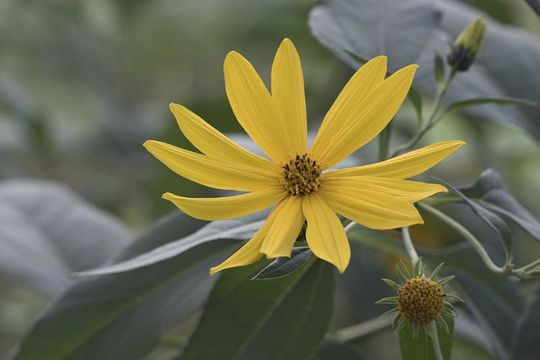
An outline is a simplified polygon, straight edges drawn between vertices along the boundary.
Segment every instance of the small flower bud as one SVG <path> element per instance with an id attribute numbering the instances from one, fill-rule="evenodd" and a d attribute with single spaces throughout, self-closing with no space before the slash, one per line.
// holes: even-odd
<path id="1" fill-rule="evenodd" d="M 454 68 L 459 71 L 466 71 L 474 62 L 482 42 L 486 24 L 484 20 L 480 18 L 478 18 L 468 25 L 458 36 L 454 42 L 450 53 L 447 58 L 448 63 Z"/>

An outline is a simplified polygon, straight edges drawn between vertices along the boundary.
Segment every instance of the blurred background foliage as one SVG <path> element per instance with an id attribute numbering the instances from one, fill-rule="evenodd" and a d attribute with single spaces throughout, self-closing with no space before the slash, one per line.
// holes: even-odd
<path id="1" fill-rule="evenodd" d="M 314 129 L 350 75 L 351 69 L 338 60 L 312 36 L 306 20 L 315 1 L 295 0 L 250 1 L 246 0 L 91 0 L 3 0 L 0 4 L 0 180 L 24 178 L 54 180 L 62 183 L 93 205 L 116 215 L 128 230 L 135 233 L 173 207 L 159 198 L 165 190 L 185 195 L 207 195 L 213 191 L 180 178 L 151 157 L 141 145 L 146 139 L 159 139 L 190 149 L 167 108 L 170 101 L 184 104 L 223 132 L 239 132 L 224 92 L 222 65 L 226 53 L 234 49 L 247 56 L 267 81 L 274 52 L 283 37 L 291 38 L 299 50 L 304 70 L 310 127 Z M 449 139 L 464 139 L 468 145 L 432 173 L 460 185 L 473 181 L 484 168 L 496 168 L 512 194 L 534 214 L 540 214 L 540 203 L 535 195 L 540 192 L 540 149 L 536 141 L 520 128 L 455 115 L 440 124 L 422 142 Z M 7 278 L 0 277 L 0 353 L 9 350 L 48 301 L 45 297 Z M 536 35 L 540 34 L 540 23 L 523 1 L 499 0 L 467 1 L 503 23 L 519 26 Z M 361 311 L 351 311 L 359 305 L 344 297 L 339 304 L 338 322 L 349 324 L 365 319 Z M 408 103 L 394 122 L 398 140 L 409 136 L 414 122 L 411 108 Z M 433 226 L 425 226 L 421 238 L 430 246 L 452 242 L 451 235 L 441 235 Z M 339 289 L 354 287 L 355 276 L 345 277 Z M 357 157 L 362 163 L 375 148 L 369 146 Z M 362 285 L 373 288 L 383 287 L 374 277 Z M 357 251 L 355 256 L 367 259 L 371 255 Z M 363 304 L 372 304 L 377 298 L 362 299 Z"/>

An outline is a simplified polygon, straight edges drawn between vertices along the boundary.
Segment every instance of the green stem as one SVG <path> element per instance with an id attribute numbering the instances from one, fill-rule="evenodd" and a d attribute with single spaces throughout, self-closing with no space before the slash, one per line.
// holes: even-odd
<path id="1" fill-rule="evenodd" d="M 438 87 L 431 110 L 430 114 L 427 120 L 424 125 L 419 127 L 417 131 L 411 140 L 397 149 L 392 156 L 396 156 L 413 148 L 422 138 L 429 130 L 439 122 L 441 113 L 441 107 L 442 101 L 446 94 L 449 87 L 455 76 L 457 72 L 456 68 L 452 68 L 449 74 L 445 79 L 443 83 Z"/>
<path id="2" fill-rule="evenodd" d="M 503 267 L 500 267 L 494 263 L 489 255 L 483 246 L 478 239 L 464 227 L 459 223 L 453 219 L 442 212 L 431 206 L 423 203 L 418 203 L 418 205 L 438 218 L 453 228 L 459 233 L 467 240 L 469 241 L 482 260 L 488 268 L 492 271 L 496 273 L 502 274 L 506 272 Z"/>
<path id="3" fill-rule="evenodd" d="M 419 258 L 418 254 L 415 249 L 409 232 L 409 228 L 407 227 L 403 227 L 402 230 L 402 235 L 404 246 L 414 268 L 415 266 L 419 260 Z"/>
<path id="4" fill-rule="evenodd" d="M 432 342 L 435 354 L 437 360 L 444 360 L 438 335 L 438 331 L 435 320 L 434 322 L 433 320 L 430 325 L 431 329 L 432 337 Z"/>
<path id="5" fill-rule="evenodd" d="M 331 337 L 338 342 L 346 342 L 353 341 L 389 327 L 391 326 L 393 320 L 389 317 L 379 317 L 364 322 L 340 329 Z"/>

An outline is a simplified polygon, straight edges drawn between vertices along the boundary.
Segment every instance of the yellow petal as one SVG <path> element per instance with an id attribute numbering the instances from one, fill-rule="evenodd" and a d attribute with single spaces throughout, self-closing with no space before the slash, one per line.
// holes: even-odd
<path id="1" fill-rule="evenodd" d="M 336 176 L 350 176 L 371 175 L 379 177 L 407 178 L 415 176 L 427 170 L 436 165 L 455 151 L 465 143 L 462 141 L 443 141 L 403 154 L 391 159 L 380 162 L 362 166 L 328 172 Z"/>
<path id="2" fill-rule="evenodd" d="M 447 192 L 447 190 L 443 185 L 391 178 L 368 176 L 351 176 L 347 177 L 339 176 L 333 176 L 332 173 L 327 173 L 322 176 L 321 187 L 329 186 L 337 188 L 342 187 L 352 188 L 360 190 L 369 190 L 383 193 L 395 197 L 403 199 L 409 202 L 416 202 L 440 192 Z"/>
<path id="3" fill-rule="evenodd" d="M 150 140 L 144 143 L 145 148 L 159 160 L 176 173 L 195 182 L 214 188 L 227 190 L 248 191 L 256 190 L 274 186 L 279 183 L 279 168 L 274 166 L 275 172 L 273 173 L 266 169 L 245 165 L 240 163 L 216 159 L 173 146 L 159 141 Z"/>
<path id="4" fill-rule="evenodd" d="M 337 131 L 329 142 L 321 145 L 317 150 L 315 157 L 320 160 L 325 168 L 331 167 L 345 159 L 362 146 L 370 141 L 384 129 L 400 108 L 412 84 L 417 65 L 409 65 L 399 70 L 381 83 L 369 93 L 365 100 L 360 103 L 353 111 L 344 112 L 335 117 L 335 121 L 345 123 L 343 127 Z"/>
<path id="5" fill-rule="evenodd" d="M 307 125 L 306 106 L 304 88 L 304 82 L 300 59 L 295 47 L 289 39 L 284 39 L 278 49 L 272 66 L 271 81 L 272 98 L 281 114 L 280 119 L 285 120 L 284 128 L 289 131 L 284 132 L 288 142 L 294 146 L 294 150 L 296 154 L 302 154 L 306 152 L 307 144 Z"/>
<path id="6" fill-rule="evenodd" d="M 423 223 L 422 219 L 416 208 L 408 202 L 402 199 L 390 196 L 384 193 L 370 190 L 359 189 L 343 184 L 339 185 L 328 184 L 320 189 L 318 193 L 331 208 L 338 213 L 360 224 L 373 229 L 382 230 L 397 228 L 414 224 Z"/>
<path id="7" fill-rule="evenodd" d="M 210 269 L 210 274 L 213 275 L 218 272 L 228 268 L 250 265 L 264 256 L 260 251 L 263 240 L 267 233 L 269 228 L 272 223 L 272 219 L 271 215 L 254 235 L 251 239 L 233 254 L 219 265 Z"/>
<path id="8" fill-rule="evenodd" d="M 292 249 L 305 221 L 302 211 L 302 199 L 297 196 L 290 196 L 280 203 L 275 210 L 275 217 L 271 226 L 265 238 L 260 251 L 268 256 L 268 258 L 283 257 L 283 256 L 290 257 Z"/>
<path id="9" fill-rule="evenodd" d="M 250 214 L 265 209 L 284 198 L 287 194 L 282 186 L 277 187 L 268 188 L 244 194 L 226 197 L 214 198 L 191 198 L 178 196 L 171 193 L 164 193 L 163 198 L 172 202 L 181 210 L 192 217 L 204 220 L 220 220 L 234 218 Z"/>
<path id="10" fill-rule="evenodd" d="M 188 140 L 203 153 L 211 157 L 227 161 L 233 161 L 239 163 L 262 168 L 272 171 L 275 166 L 272 162 L 245 149 L 229 139 L 198 116 L 183 106 L 178 104 L 170 104 L 170 109 L 174 115 L 181 130 Z"/>
<path id="11" fill-rule="evenodd" d="M 386 74 L 387 58 L 384 56 L 379 56 L 370 60 L 359 69 L 348 82 L 345 86 L 324 118 L 313 144 L 311 152 L 315 154 L 323 154 L 325 149 L 337 133 L 344 131 L 348 131 L 358 119 L 364 108 L 363 104 L 369 98 L 368 96 L 376 86 L 382 83 Z"/>
<path id="12" fill-rule="evenodd" d="M 348 240 L 342 225 L 337 216 L 319 195 L 315 194 L 311 194 L 303 198 L 303 212 L 307 221 L 306 238 L 309 246 L 316 256 L 331 263 L 336 266 L 342 274 L 348 266 L 351 254 Z"/>
<path id="13" fill-rule="evenodd" d="M 224 69 L 226 92 L 233 111 L 239 123 L 249 135 L 273 161 L 279 164 L 289 161 L 288 150 L 292 146 L 286 140 L 287 129 L 283 129 L 283 122 L 268 90 L 251 64 L 237 52 L 230 52 L 225 59 Z"/>

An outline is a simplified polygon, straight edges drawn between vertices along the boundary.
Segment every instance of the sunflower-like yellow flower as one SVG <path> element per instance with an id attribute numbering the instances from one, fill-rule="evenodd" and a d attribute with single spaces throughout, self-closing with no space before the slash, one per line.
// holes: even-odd
<path id="1" fill-rule="evenodd" d="M 251 64 L 237 52 L 230 52 L 225 59 L 224 70 L 227 97 L 238 122 L 269 158 L 257 155 L 239 146 L 185 107 L 175 104 L 169 105 L 182 132 L 202 154 L 189 151 L 158 141 L 147 141 L 144 145 L 154 156 L 179 175 L 211 188 L 246 192 L 239 195 L 215 198 L 187 198 L 168 193 L 162 195 L 188 215 L 203 220 L 229 219 L 257 212 L 275 205 L 265 222 L 250 240 L 221 264 L 211 269 L 212 274 L 227 268 L 248 265 L 265 256 L 272 258 L 290 256 L 294 243 L 306 222 L 306 241 L 316 256 L 333 264 L 342 272 L 347 268 L 350 258 L 350 245 L 337 213 L 371 229 L 391 229 L 424 222 L 413 203 L 446 189 L 440 185 L 406 180 L 434 166 L 462 145 L 461 141 L 440 142 L 378 163 L 337 170 L 330 170 L 382 131 L 399 109 L 410 88 L 417 65 L 406 66 L 385 79 L 387 61 L 385 56 L 378 56 L 361 67 L 348 82 L 325 117 L 312 145 L 308 148 L 305 94 L 300 59 L 292 42 L 285 38 L 276 53 L 271 72 L 271 93 L 266 87 Z"/>

